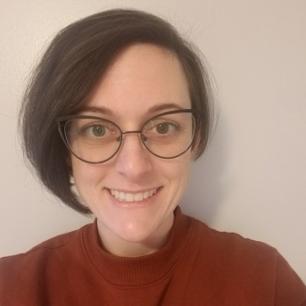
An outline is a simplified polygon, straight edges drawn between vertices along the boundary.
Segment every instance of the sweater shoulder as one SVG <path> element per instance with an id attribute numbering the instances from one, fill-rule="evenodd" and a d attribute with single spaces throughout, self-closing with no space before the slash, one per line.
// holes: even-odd
<path id="1" fill-rule="evenodd" d="M 277 261 L 278 256 L 280 256 L 276 248 L 264 242 L 253 239 L 247 238 L 240 234 L 232 232 L 228 232 L 215 229 L 210 227 L 201 221 L 196 219 L 192 218 L 196 228 L 198 229 L 197 233 L 200 245 L 207 250 L 208 247 L 212 253 L 216 253 L 221 255 L 226 253 L 226 258 L 223 259 L 227 260 L 236 259 L 240 261 L 242 257 L 246 261 L 244 262 L 261 261 L 263 264 L 265 260 L 271 264 Z"/>
<path id="2" fill-rule="evenodd" d="M 83 231 L 90 225 L 86 225 L 80 229 L 56 236 L 38 244 L 26 252 L 10 256 L 4 257 L 0 259 L 0 305 L 42 305 L 42 301 L 49 287 L 58 282 L 58 276 L 64 277 L 64 272 L 69 264 L 73 264 L 82 257 L 80 237 Z"/>
<path id="3" fill-rule="evenodd" d="M 289 305 L 301 305 L 302 301 L 306 301 L 306 286 L 284 257 L 279 253 L 277 249 L 267 243 L 247 238 L 237 233 L 225 232 L 213 229 L 209 227 L 204 223 L 198 220 L 194 219 L 194 224 L 197 229 L 196 234 L 199 246 L 197 260 L 197 265 L 200 275 L 211 275 L 212 279 L 216 279 L 220 283 L 224 283 L 232 292 L 238 288 L 243 289 L 255 296 L 260 292 L 273 296 L 276 305 L 284 300 L 293 302 Z M 233 287 L 227 284 L 239 284 L 239 286 Z"/>
<path id="4" fill-rule="evenodd" d="M 76 243 L 78 243 L 78 238 L 80 234 L 87 227 L 91 224 L 87 224 L 79 229 L 75 230 L 55 236 L 40 243 L 33 247 L 29 250 L 25 252 L 21 253 L 0 258 L 0 282 L 2 277 L 6 278 L 6 275 L 14 275 L 15 270 L 17 274 L 20 269 L 26 268 L 26 271 L 30 269 L 33 271 L 38 268 L 42 265 L 46 265 L 50 261 L 54 261 L 55 257 L 59 257 L 58 253 L 59 254 L 63 253 L 68 252 L 73 249 Z"/>

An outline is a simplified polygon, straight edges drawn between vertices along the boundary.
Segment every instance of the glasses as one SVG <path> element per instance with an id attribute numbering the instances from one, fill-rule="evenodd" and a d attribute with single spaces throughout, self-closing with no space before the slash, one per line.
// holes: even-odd
<path id="1" fill-rule="evenodd" d="M 194 139 L 195 129 L 195 118 L 191 109 L 178 110 L 165 112 L 152 117 L 143 124 L 140 130 L 124 131 L 115 123 L 109 120 L 100 117 L 88 115 L 74 115 L 62 117 L 57 120 L 59 133 L 69 151 L 77 158 L 85 162 L 94 164 L 106 162 L 116 155 L 122 145 L 125 136 L 133 133 L 138 134 L 141 141 L 145 148 L 151 153 L 159 158 L 168 159 L 173 159 L 185 153 L 192 145 Z"/>

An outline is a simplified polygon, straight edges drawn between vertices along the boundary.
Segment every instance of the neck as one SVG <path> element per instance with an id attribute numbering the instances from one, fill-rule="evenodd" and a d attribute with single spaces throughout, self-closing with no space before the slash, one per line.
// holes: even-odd
<path id="1" fill-rule="evenodd" d="M 114 255 L 122 257 L 138 257 L 150 254 L 158 251 L 166 242 L 174 221 L 174 213 L 168 218 L 167 222 L 165 222 L 150 236 L 145 239 L 146 240 L 136 242 L 132 241 L 128 241 L 122 238 L 111 231 L 104 225 L 98 221 L 98 230 L 101 241 L 105 250 Z"/>

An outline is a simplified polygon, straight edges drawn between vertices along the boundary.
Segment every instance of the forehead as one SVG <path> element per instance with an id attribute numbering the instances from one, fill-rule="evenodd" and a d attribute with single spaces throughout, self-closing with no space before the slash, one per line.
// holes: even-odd
<path id="1" fill-rule="evenodd" d="M 176 55 L 170 51 L 164 48 L 150 44 L 137 44 L 129 47 L 120 53 L 98 83 L 85 107 L 104 110 L 103 111 L 107 110 L 119 117 L 131 118 L 141 116 L 147 112 L 161 108 L 174 108 L 175 104 L 179 108 L 190 108 L 190 101 L 187 80 L 183 68 Z"/>

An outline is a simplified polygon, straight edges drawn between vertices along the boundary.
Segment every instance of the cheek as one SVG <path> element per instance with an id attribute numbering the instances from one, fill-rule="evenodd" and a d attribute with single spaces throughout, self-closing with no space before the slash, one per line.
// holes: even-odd
<path id="1" fill-rule="evenodd" d="M 184 155 L 178 158 L 171 161 L 170 159 L 170 163 L 165 168 L 165 173 L 166 171 L 169 181 L 169 183 L 175 186 L 175 188 L 180 188 L 184 189 L 188 180 L 191 166 L 191 158 L 188 153 L 188 155 L 184 156 Z"/>
<path id="2" fill-rule="evenodd" d="M 97 165 L 85 163 L 74 158 L 73 160 L 72 158 L 72 172 L 75 182 L 76 186 L 78 190 L 81 195 L 85 195 L 92 192 L 91 191 L 91 190 L 96 187 L 98 183 L 102 180 L 105 175 L 106 171 L 106 169 L 100 169 L 104 167 L 101 165 Z"/>
<path id="3" fill-rule="evenodd" d="M 167 175 L 168 183 L 167 188 L 164 189 L 164 196 L 163 200 L 167 203 L 169 207 L 173 210 L 180 202 L 186 189 L 189 175 L 190 172 L 191 160 L 185 157 L 184 158 L 180 158 L 172 161 L 171 165 L 168 165 L 167 170 Z"/>
<path id="4" fill-rule="evenodd" d="M 191 168 L 192 160 L 192 154 L 189 150 L 188 152 L 179 157 L 178 157 L 177 161 L 176 172 L 179 173 L 183 176 L 188 177 Z"/>

